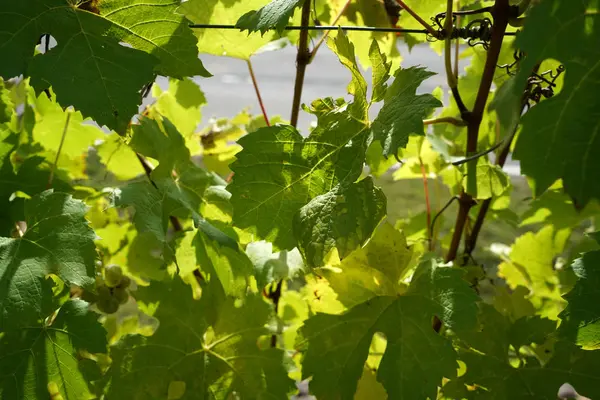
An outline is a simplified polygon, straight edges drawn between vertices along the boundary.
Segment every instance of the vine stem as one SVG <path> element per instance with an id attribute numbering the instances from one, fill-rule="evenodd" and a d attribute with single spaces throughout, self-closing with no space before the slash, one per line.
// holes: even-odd
<path id="1" fill-rule="evenodd" d="M 298 119 L 300 108 L 302 92 L 306 67 L 310 61 L 310 57 L 311 55 L 308 49 L 308 30 L 300 30 L 299 44 L 296 62 L 296 73 L 294 89 L 292 109 L 290 121 L 290 124 L 295 127 L 297 126 Z M 311 0 L 305 0 L 301 12 L 301 26 L 308 26 L 310 17 L 310 10 Z"/>
<path id="2" fill-rule="evenodd" d="M 448 85 L 452 89 L 457 88 L 457 80 L 454 74 L 452 66 L 452 41 L 451 34 L 453 27 L 453 21 L 452 17 L 453 7 L 453 0 L 447 0 L 447 5 L 445 17 L 444 22 L 444 29 L 446 36 L 446 38 L 444 42 L 445 46 L 444 56 L 445 62 L 445 67 Z"/>
<path id="3" fill-rule="evenodd" d="M 438 37 L 438 32 L 422 18 L 414 11 L 403 2 L 405 1 L 400 0 L 396 0 L 397 3 L 407 12 L 426 29 L 429 33 L 435 37 Z"/>
<path id="4" fill-rule="evenodd" d="M 49 178 L 47 184 L 47 189 L 51 187 L 53 180 L 55 172 L 64 143 L 66 136 L 71 117 L 71 110 L 67 108 L 66 114 L 66 118 L 61 138 L 55 159 L 50 172 Z"/>
<path id="5" fill-rule="evenodd" d="M 327 30 L 321 37 L 315 45 L 310 54 L 309 64 L 314 58 L 318 50 L 330 34 L 331 30 Z M 348 7 L 352 0 L 347 0 L 338 13 L 330 25 L 334 26 L 339 20 L 342 16 Z M 308 1 L 310 0 L 305 0 Z"/>
<path id="6" fill-rule="evenodd" d="M 477 152 L 477 146 L 479 129 L 496 68 L 504 36 L 510 15 L 510 7 L 509 0 L 496 0 L 491 12 L 494 18 L 494 28 L 491 37 L 490 44 L 482 76 L 473 109 L 471 112 L 466 113 L 464 117 L 467 121 L 467 143 L 466 152 L 467 158 Z M 471 195 L 463 191 L 459 198 L 459 209 L 457 216 L 449 250 L 446 256 L 446 262 L 452 261 L 456 259 L 457 254 L 463 232 L 468 216 L 469 211 L 474 204 L 474 201 Z M 467 163 L 472 169 L 476 164 L 476 159 Z"/>
<path id="7" fill-rule="evenodd" d="M 426 207 L 427 227 L 431 226 L 431 209 L 429 191 L 428 184 L 428 180 L 425 167 L 421 157 L 419 157 L 419 161 L 422 177 L 424 191 Z M 433 242 L 433 238 L 430 230 L 428 228 L 427 233 L 428 231 L 429 250 L 432 251 Z"/>
<path id="8" fill-rule="evenodd" d="M 457 118 L 451 117 L 438 117 L 440 118 L 435 118 L 427 119 L 423 120 L 423 124 L 426 125 L 430 125 L 442 123 L 447 123 L 458 126 L 466 126 L 466 123 L 462 120 Z"/>
<path id="9" fill-rule="evenodd" d="M 250 76 L 256 93 L 257 99 L 267 126 L 270 126 L 269 118 L 268 117 L 262 98 L 258 85 L 257 79 L 256 79 L 250 59 L 248 59 L 247 64 Z"/>
<path id="10" fill-rule="evenodd" d="M 458 80 L 459 70 L 459 55 L 460 41 L 457 39 L 455 42 L 454 67 L 453 74 L 456 81 Z M 456 21 L 456 27 L 460 29 L 460 24 L 461 16 L 457 14 Z M 456 0 L 456 9 L 459 10 L 460 6 L 460 1 Z"/>

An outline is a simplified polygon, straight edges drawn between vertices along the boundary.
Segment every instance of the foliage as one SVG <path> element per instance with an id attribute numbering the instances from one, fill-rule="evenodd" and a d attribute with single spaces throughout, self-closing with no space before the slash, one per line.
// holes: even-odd
<path id="1" fill-rule="evenodd" d="M 586 398 L 600 398 L 600 297 L 600 260 L 598 160 L 598 2 L 545 0 L 510 6 L 508 0 L 451 2 L 455 11 L 475 12 L 453 20 L 464 29 L 444 47 L 442 30 L 435 35 L 373 31 L 289 31 L 286 25 L 299 25 L 308 10 L 309 24 L 420 28 L 424 24 L 387 1 L 291 0 L 26 1 L 8 3 L 0 11 L 0 262 L 0 397 L 8 399 L 285 399 L 308 391 L 318 399 L 553 399 L 565 382 Z M 205 54 L 241 59 L 251 68 L 253 56 L 305 41 L 310 49 L 296 58 L 298 70 L 311 69 L 322 39 L 348 73 L 347 98 L 304 99 L 302 110 L 317 123 L 305 133 L 278 116 L 251 115 L 245 109 L 233 118 L 204 119 L 202 108 L 210 98 L 199 78 L 211 78 L 201 61 Z M 444 53 L 449 85 L 428 92 L 422 83 L 436 79 L 428 66 L 403 67 L 397 42 Z M 405 6 L 440 30 L 448 1 L 404 1 Z M 229 24 L 236 29 L 192 29 L 189 24 Z M 489 10 L 494 27 L 488 38 L 481 19 Z M 468 67 L 454 76 L 456 56 L 468 60 Z M 512 156 L 519 161 L 523 176 L 504 165 Z M 499 38 L 506 24 L 519 35 Z M 456 46 L 468 35 L 476 35 L 470 46 Z M 299 393 L 293 381 L 309 382 Z M 298 72 L 296 87 L 302 87 L 303 72 Z"/>

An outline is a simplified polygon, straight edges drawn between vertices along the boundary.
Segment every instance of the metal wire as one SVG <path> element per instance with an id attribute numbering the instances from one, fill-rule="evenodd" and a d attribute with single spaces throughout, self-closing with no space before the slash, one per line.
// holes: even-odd
<path id="1" fill-rule="evenodd" d="M 407 29 L 401 28 L 381 27 L 359 26 L 328 26 L 321 25 L 317 26 L 286 26 L 283 30 L 313 30 L 317 31 L 334 30 L 356 31 L 375 32 L 384 32 L 418 34 L 428 34 L 428 31 L 424 29 Z M 221 24 L 190 24 L 189 27 L 195 29 L 241 29 L 235 25 Z M 517 32 L 506 32 L 504 36 L 513 36 L 517 34 Z"/>

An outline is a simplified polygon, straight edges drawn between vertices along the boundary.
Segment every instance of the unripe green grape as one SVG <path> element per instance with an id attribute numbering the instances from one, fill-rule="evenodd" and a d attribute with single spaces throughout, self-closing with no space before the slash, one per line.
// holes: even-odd
<path id="1" fill-rule="evenodd" d="M 127 302 L 129 298 L 129 294 L 125 288 L 116 287 L 118 288 L 113 289 L 113 295 L 114 297 L 121 305 L 126 303 Z"/>
<path id="2" fill-rule="evenodd" d="M 121 280 L 117 286 L 116 287 L 118 288 L 125 289 L 129 287 L 131 283 L 131 281 L 129 277 L 125 276 L 123 276 Z"/>
<path id="3" fill-rule="evenodd" d="M 104 272 L 104 276 L 105 282 L 108 287 L 116 287 L 120 283 L 123 278 L 123 273 L 121 267 L 113 264 L 106 267 Z"/>
<path id="4" fill-rule="evenodd" d="M 98 296 L 99 299 L 112 297 L 111 296 L 111 293 L 110 288 L 104 285 L 98 285 L 96 289 Z"/>
<path id="5" fill-rule="evenodd" d="M 105 313 L 110 314 L 116 313 L 119 307 L 119 302 L 116 298 L 112 296 L 107 296 L 109 297 L 101 297 L 99 298 L 97 303 L 96 304 L 99 310 Z"/>

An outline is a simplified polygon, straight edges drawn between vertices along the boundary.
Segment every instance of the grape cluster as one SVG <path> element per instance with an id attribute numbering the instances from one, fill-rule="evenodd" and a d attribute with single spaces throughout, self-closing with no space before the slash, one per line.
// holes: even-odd
<path id="1" fill-rule="evenodd" d="M 97 291 L 98 295 L 96 303 L 99 310 L 105 313 L 110 314 L 115 313 L 118 309 L 120 305 L 124 304 L 128 301 L 129 295 L 127 288 L 129 287 L 131 282 L 129 278 L 123 274 L 121 267 L 113 264 L 104 268 L 104 279 L 97 281 Z"/>

